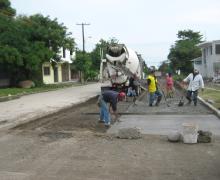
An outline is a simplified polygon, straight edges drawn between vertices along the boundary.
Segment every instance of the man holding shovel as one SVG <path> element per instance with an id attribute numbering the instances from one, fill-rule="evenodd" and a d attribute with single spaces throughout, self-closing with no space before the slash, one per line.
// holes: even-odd
<path id="1" fill-rule="evenodd" d="M 187 93 L 186 97 L 188 100 L 188 104 L 191 104 L 191 101 L 193 100 L 195 106 L 197 105 L 197 101 L 198 91 L 201 87 L 202 91 L 204 90 L 204 83 L 203 79 L 201 75 L 197 69 L 194 69 L 193 73 L 190 73 L 183 81 L 184 83 L 188 83 Z M 192 96 L 192 99 L 191 98 Z"/>
<path id="2" fill-rule="evenodd" d="M 149 95 L 149 106 L 153 106 L 153 103 L 156 98 L 157 98 L 156 104 L 154 105 L 158 106 L 162 98 L 162 95 L 158 89 L 158 83 L 157 79 L 155 75 L 155 70 L 151 69 L 153 70 L 150 70 L 150 73 L 148 77 L 147 78 L 147 83 Z"/>
<path id="3" fill-rule="evenodd" d="M 117 119 L 118 115 L 117 110 L 117 103 L 124 100 L 126 95 L 124 92 L 118 92 L 110 90 L 107 90 L 103 92 L 102 93 L 99 97 L 97 102 L 99 107 L 100 107 L 100 123 L 105 123 L 106 128 L 107 127 L 110 127 L 111 119 L 111 115 L 109 114 L 114 114 L 116 119 Z M 108 105 L 109 103 L 109 107 L 108 109 Z"/>

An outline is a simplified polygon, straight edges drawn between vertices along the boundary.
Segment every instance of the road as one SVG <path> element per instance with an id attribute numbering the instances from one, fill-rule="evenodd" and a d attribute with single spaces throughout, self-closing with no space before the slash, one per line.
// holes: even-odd
<path id="1" fill-rule="evenodd" d="M 5 102 L 0 102 L 0 129 L 5 129 L 10 128 L 17 125 L 21 123 L 27 122 L 31 120 L 37 119 L 44 116 L 49 115 L 61 110 L 86 101 L 91 98 L 96 96 L 100 93 L 100 89 L 103 84 L 97 83 L 93 83 L 95 84 L 90 84 L 82 86 L 77 86 L 61 89 L 54 91 L 45 92 L 23 96 L 20 98 Z"/>
<path id="2" fill-rule="evenodd" d="M 41 118 L 35 121 L 20 125 L 6 131 L 0 132 L 0 175 L 1 179 L 8 180 L 14 179 L 23 180 L 27 180 L 31 179 L 38 180 L 62 179 L 67 180 L 118 180 L 162 180 L 166 179 L 173 180 L 204 180 L 208 179 L 215 180 L 220 180 L 220 174 L 219 170 L 220 164 L 220 121 L 212 112 L 200 103 L 196 107 L 192 105 L 177 106 L 180 97 L 176 96 L 172 99 L 168 99 L 167 104 L 163 99 L 159 107 L 148 107 L 147 101 L 147 97 L 144 96 L 138 100 L 135 106 L 129 98 L 127 102 L 119 103 L 118 109 L 121 114 L 120 121 L 113 124 L 111 128 L 107 130 L 103 125 L 98 123 L 99 116 L 98 114 L 99 110 L 95 103 L 97 98 L 93 98 L 86 102 L 70 107 L 52 115 Z M 191 121 L 199 123 L 200 128 L 214 132 L 212 143 L 188 145 L 181 142 L 177 143 L 171 143 L 167 141 L 166 134 L 174 129 L 180 129 L 182 122 Z M 118 139 L 115 134 L 119 128 L 136 126 L 142 128 L 143 138 L 135 140 Z"/>

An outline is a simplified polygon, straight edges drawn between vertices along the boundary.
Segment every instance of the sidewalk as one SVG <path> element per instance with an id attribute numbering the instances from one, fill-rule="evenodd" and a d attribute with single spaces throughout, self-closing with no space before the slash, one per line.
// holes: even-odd
<path id="1" fill-rule="evenodd" d="M 96 84 L 92 84 L 81 86 L 66 88 L 58 90 L 34 94 L 23 96 L 20 98 L 5 102 L 0 102 L 0 129 L 7 129 L 15 126 L 21 123 L 27 122 L 47 115 L 52 114 L 62 109 L 73 106 L 75 104 L 81 103 L 86 101 L 91 98 L 96 96 L 100 93 L 101 87 L 105 84 L 98 83 L 94 83 Z"/>

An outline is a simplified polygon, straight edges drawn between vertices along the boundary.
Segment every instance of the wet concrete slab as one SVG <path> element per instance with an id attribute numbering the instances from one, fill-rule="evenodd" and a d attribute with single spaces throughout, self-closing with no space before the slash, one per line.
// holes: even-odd
<path id="1" fill-rule="evenodd" d="M 124 128 L 131 128 L 136 127 L 141 129 L 141 133 L 145 134 L 162 135 L 167 135 L 171 132 L 176 131 L 182 131 L 182 125 L 185 123 L 196 123 L 198 126 L 199 130 L 205 130 L 210 131 L 215 135 L 219 136 L 220 134 L 220 120 L 216 116 L 212 114 L 192 115 L 168 115 L 164 114 L 166 115 L 124 115 L 120 117 L 120 122 L 116 122 L 113 126 L 112 124 L 111 128 L 106 132 L 111 134 L 113 133 L 117 133 L 119 129 Z"/>

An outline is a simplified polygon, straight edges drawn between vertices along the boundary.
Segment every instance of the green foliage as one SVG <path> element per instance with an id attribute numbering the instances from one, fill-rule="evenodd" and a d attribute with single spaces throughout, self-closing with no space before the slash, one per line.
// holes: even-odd
<path id="1" fill-rule="evenodd" d="M 97 43 L 94 49 L 91 53 L 92 63 L 92 68 L 97 71 L 99 71 L 101 59 L 102 59 L 106 58 L 103 56 L 105 55 L 107 50 L 107 47 L 109 44 L 110 43 L 102 39 L 98 42 L 100 43 Z"/>
<path id="2" fill-rule="evenodd" d="M 111 38 L 107 41 L 103 39 L 101 39 L 100 38 L 99 43 L 96 44 L 95 48 L 91 54 L 92 58 L 95 59 L 96 59 L 96 63 L 93 64 L 98 65 L 95 67 L 99 68 L 100 62 L 100 60 L 105 58 L 105 55 L 107 51 L 107 47 L 112 44 L 117 44 L 118 42 L 118 40 L 114 38 Z"/>
<path id="3" fill-rule="evenodd" d="M 180 75 L 175 74 L 174 76 L 173 74 L 173 79 L 176 81 L 182 81 L 185 77 L 186 76 L 182 74 Z"/>
<path id="4" fill-rule="evenodd" d="M 73 52 L 75 45 L 74 39 L 70 37 L 70 33 L 67 32 L 67 28 L 62 24 L 58 24 L 57 19 L 52 20 L 48 17 L 38 14 L 30 16 L 19 16 L 15 18 L 11 18 L 14 14 L 6 13 L 6 11 L 12 12 L 13 9 L 10 6 L 10 2 L 6 0 L 0 0 L 0 65 L 3 65 L 5 70 L 10 77 L 12 82 L 15 84 L 21 80 L 30 79 L 38 82 L 42 81 L 41 76 L 41 67 L 43 62 L 48 61 L 52 58 L 57 61 L 61 60 L 58 55 L 60 48 L 63 47 Z"/>
<path id="5" fill-rule="evenodd" d="M 6 16 L 11 17 L 15 16 L 16 12 L 16 10 L 10 7 L 11 5 L 10 1 L 8 0 L 0 0 L 0 15 L 2 15 Z"/>
<path id="6" fill-rule="evenodd" d="M 21 28 L 26 29 L 27 29 L 26 33 L 28 34 L 29 40 L 29 41 L 34 42 L 43 42 L 45 47 L 50 50 L 52 54 L 52 58 L 58 61 L 60 60 L 60 57 L 58 56 L 57 55 L 61 47 L 63 47 L 72 51 L 73 51 L 75 44 L 74 39 L 70 37 L 69 38 L 70 33 L 67 33 L 67 29 L 63 24 L 59 24 L 56 19 L 52 20 L 48 17 L 50 16 L 45 17 L 39 14 L 38 14 L 28 17 L 24 16 L 20 16 L 16 19 L 21 23 Z"/>
<path id="7" fill-rule="evenodd" d="M 214 89 L 205 89 L 203 93 L 202 91 L 199 95 L 200 96 L 205 100 L 213 100 L 214 102 L 213 106 L 218 109 L 220 109 L 220 100 L 219 91 Z"/>
<path id="8" fill-rule="evenodd" d="M 171 72 L 172 74 L 172 71 L 170 66 L 167 62 L 166 64 L 166 61 L 163 61 L 160 66 L 158 70 L 162 72 L 167 73 Z"/>
<path id="9" fill-rule="evenodd" d="M 143 65 L 143 72 L 146 74 L 144 75 L 149 74 L 149 69 L 146 63 L 145 62 L 144 60 Z"/>
<path id="10" fill-rule="evenodd" d="M 89 75 L 91 75 L 92 68 L 91 70 L 92 63 L 91 56 L 87 53 L 81 51 L 77 51 L 76 54 L 76 58 L 73 63 L 76 69 L 80 71 L 80 72 L 84 74 L 82 75 L 81 73 L 81 82 L 84 82 L 84 80 L 89 78 Z"/>
<path id="11" fill-rule="evenodd" d="M 192 64 L 191 60 L 200 56 L 201 56 L 201 54 L 200 47 L 199 49 L 196 45 L 201 42 L 202 36 L 199 32 L 194 32 L 191 30 L 185 30 L 183 31 L 179 31 L 177 35 L 177 37 L 180 39 L 175 42 L 175 45 L 171 46 L 169 56 L 168 54 L 168 59 L 170 60 L 174 71 L 178 69 L 179 69 L 185 74 L 186 74 L 192 71 Z"/>
<path id="12" fill-rule="evenodd" d="M 86 67 L 85 64 L 86 66 L 86 62 L 88 55 L 89 54 L 84 53 L 81 51 L 77 51 L 76 54 L 76 58 L 73 63 L 75 65 L 76 69 L 78 69 L 80 71 L 84 71 Z"/>
<path id="13" fill-rule="evenodd" d="M 20 54 L 16 48 L 5 45 L 6 46 L 0 45 L 0 64 L 5 64 L 6 61 L 8 65 L 17 65 L 19 66 L 23 65 L 21 56 L 20 55 Z"/>
<path id="14" fill-rule="evenodd" d="M 103 59 L 105 58 L 106 50 L 107 52 L 107 47 L 111 44 L 117 44 L 118 42 L 118 40 L 114 38 L 110 38 L 109 41 L 103 40 L 105 39 L 100 39 L 100 40 L 96 45 L 94 49 L 90 54 L 91 58 L 91 62 L 92 62 L 90 69 L 88 72 L 90 72 L 86 75 L 92 79 L 96 77 L 99 73 L 101 59 Z"/>

